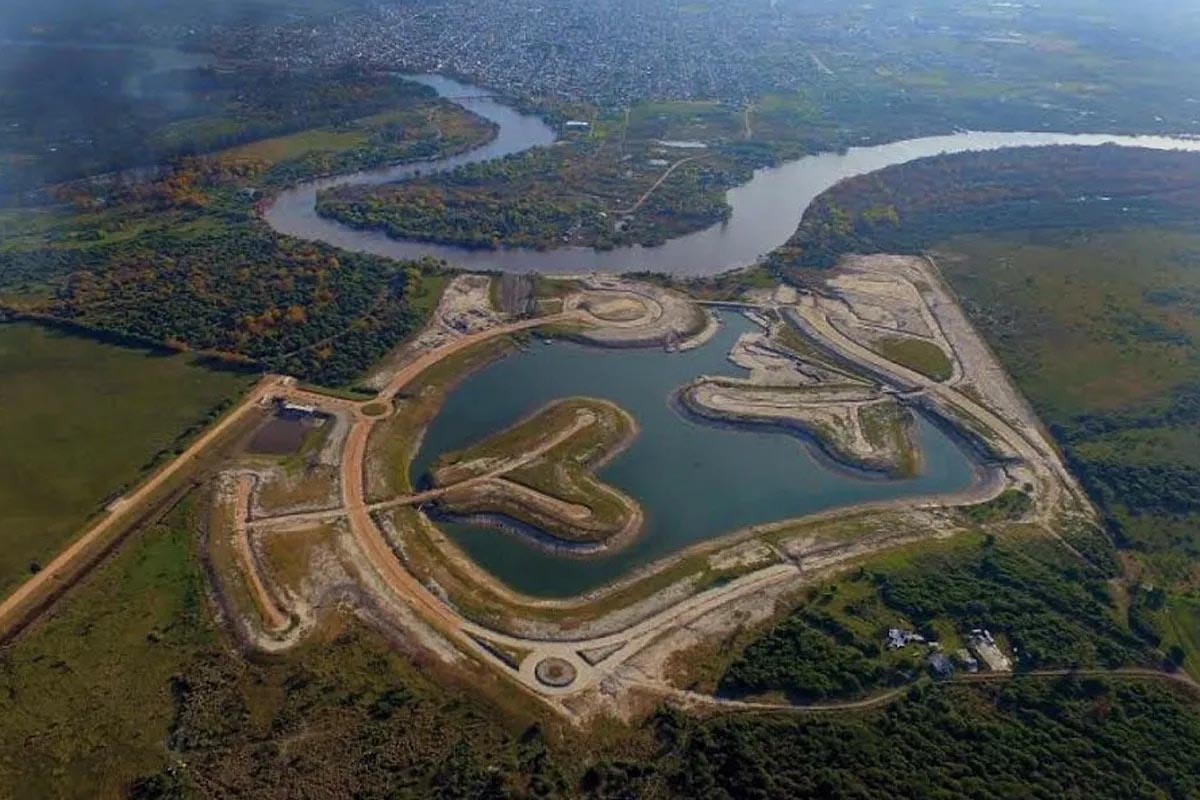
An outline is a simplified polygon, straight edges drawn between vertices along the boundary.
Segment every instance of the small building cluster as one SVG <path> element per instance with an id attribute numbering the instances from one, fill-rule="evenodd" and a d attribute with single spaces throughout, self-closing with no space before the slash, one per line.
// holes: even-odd
<path id="1" fill-rule="evenodd" d="M 973 629 L 968 639 L 968 646 L 978 659 L 984 663 L 989 670 L 1000 672 L 1010 672 L 1013 668 L 1011 659 L 1000 649 L 991 633 L 986 629 Z"/>
<path id="2" fill-rule="evenodd" d="M 908 631 L 897 628 L 890 628 L 887 633 L 887 646 L 893 650 L 905 648 L 908 644 L 925 644 L 927 640 L 924 636 L 913 631 Z"/>
<path id="3" fill-rule="evenodd" d="M 967 673 L 977 673 L 979 670 L 979 661 L 965 648 L 958 649 L 955 655 L 958 662 Z"/>
<path id="4" fill-rule="evenodd" d="M 990 671 L 1008 672 L 1013 670 L 1012 659 L 1003 652 L 990 632 L 985 629 L 973 629 L 967 639 L 967 647 L 958 649 L 952 657 L 944 653 L 939 642 L 928 640 L 918 632 L 891 627 L 887 632 L 885 643 L 890 650 L 901 650 L 912 644 L 926 645 L 930 650 L 929 667 L 934 676 L 941 679 L 951 678 L 957 667 L 971 674 L 979 672 L 981 665 Z"/>

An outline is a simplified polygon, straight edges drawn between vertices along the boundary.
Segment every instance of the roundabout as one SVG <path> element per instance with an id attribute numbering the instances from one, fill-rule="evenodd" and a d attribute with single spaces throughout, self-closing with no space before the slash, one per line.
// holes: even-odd
<path id="1" fill-rule="evenodd" d="M 569 662 L 564 659 L 556 657 L 548 657 L 538 662 L 533 670 L 539 682 L 549 687 L 556 688 L 564 688 L 569 686 L 576 680 L 576 668 Z"/>

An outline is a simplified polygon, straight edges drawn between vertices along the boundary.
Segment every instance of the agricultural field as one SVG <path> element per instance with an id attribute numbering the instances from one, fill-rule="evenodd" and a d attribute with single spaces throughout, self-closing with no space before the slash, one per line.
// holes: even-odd
<path id="1" fill-rule="evenodd" d="M 149 468 L 173 456 L 182 443 L 250 385 L 250 377 L 207 369 L 189 357 L 104 344 L 27 324 L 4 324 L 0 328 L 0 390 L 4 410 L 0 422 L 0 520 L 0 591 L 7 591 L 51 557 L 113 498 L 134 485 Z"/>

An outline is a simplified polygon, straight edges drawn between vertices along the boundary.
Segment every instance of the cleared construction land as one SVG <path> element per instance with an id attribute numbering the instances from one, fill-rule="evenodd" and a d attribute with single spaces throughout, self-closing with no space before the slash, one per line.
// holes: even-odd
<path id="1" fill-rule="evenodd" d="M 914 421 L 911 413 L 894 399 L 862 386 L 824 388 L 804 387 L 766 386 L 710 379 L 682 389 L 678 397 L 683 406 L 698 417 L 733 424 L 782 428 L 815 439 L 824 452 L 837 463 L 860 470 L 884 473 L 893 477 L 909 477 L 916 473 L 919 458 L 913 436 Z"/>
<path id="2" fill-rule="evenodd" d="M 430 653 L 445 664 L 486 663 L 502 678 L 575 720 L 634 710 L 640 692 L 673 693 L 669 661 L 702 638 L 719 637 L 765 616 L 799 588 L 889 549 L 981 529 L 993 517 L 962 511 L 1018 489 L 1031 499 L 1015 512 L 1026 527 L 1091 519 L 1091 512 L 1038 426 L 928 266 L 918 259 L 852 261 L 828 283 L 805 292 L 780 291 L 749 305 L 766 334 L 739 340 L 729 358 L 751 370 L 748 380 L 705 384 L 704 407 L 740 424 L 789 424 L 816 436 L 844 461 L 901 472 L 912 455 L 907 404 L 916 404 L 978 443 L 989 462 L 970 489 L 945 496 L 915 497 L 749 527 L 677 552 L 585 597 L 538 601 L 512 592 L 474 565 L 424 516 L 422 505 L 505 517 L 567 544 L 619 541 L 641 523 L 637 506 L 595 479 L 594 472 L 637 433 L 633 419 L 611 403 L 579 398 L 553 403 L 531 417 L 435 464 L 431 490 L 408 486 L 407 470 L 424 431 L 448 392 L 465 373 L 513 350 L 512 335 L 543 326 L 567 326 L 599 344 L 684 349 L 716 329 L 716 317 L 676 292 L 603 277 L 582 278 L 562 296 L 561 313 L 514 321 L 463 304 L 490 303 L 491 292 L 475 278 L 453 294 L 453 325 L 440 313 L 430 325 L 439 335 L 412 347 L 379 378 L 376 398 L 359 402 L 306 392 L 281 377 L 265 382 L 238 409 L 274 399 L 309 405 L 341 426 L 330 433 L 338 466 L 336 494 L 275 488 L 273 501 L 246 495 L 254 484 L 243 476 L 215 494 L 225 563 L 216 582 L 226 610 L 251 645 L 268 651 L 292 647 L 319 629 L 330 609 L 346 604 L 373 623 Z M 939 380 L 882 356 L 870 346 L 881 336 L 910 335 L 914 327 L 953 361 L 949 379 Z"/>

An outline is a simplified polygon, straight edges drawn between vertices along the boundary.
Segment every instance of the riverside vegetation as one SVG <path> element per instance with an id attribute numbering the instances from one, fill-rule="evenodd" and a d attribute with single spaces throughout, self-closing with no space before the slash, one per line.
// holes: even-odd
<path id="1" fill-rule="evenodd" d="M 278 658 L 245 658 L 214 619 L 194 538 L 205 527 L 203 495 L 192 495 L 135 537 L 62 602 L 51 617 L 0 653 L 0 783 L 30 796 L 163 797 L 201 795 L 298 796 L 316 787 L 362 797 L 629 797 L 1059 796 L 1188 798 L 1200 794 L 1200 719 L 1193 699 L 1163 683 L 1126 678 L 1023 678 L 991 685 L 918 685 L 890 706 L 830 716 L 748 715 L 703 719 L 664 709 L 631 729 L 614 724 L 582 737 L 518 705 L 485 679 L 468 686 L 350 620 L 338 619 L 313 646 Z M 949 645 L 969 625 L 993 624 L 1036 665 L 1156 664 L 1163 655 L 1194 670 L 1199 617 L 1190 558 L 1191 523 L 1186 378 L 1194 364 L 1187 287 L 1197 245 L 1190 234 L 1143 230 L 1101 233 L 1086 224 L 1078 234 L 997 233 L 952 241 L 964 260 L 940 259 L 981 325 L 1007 364 L 1041 411 L 1062 402 L 1057 430 L 1074 464 L 1097 464 L 1087 483 L 1147 574 L 1147 584 L 1114 591 L 1109 568 L 1089 568 L 1043 540 L 972 539 L 925 558 L 884 559 L 813 593 L 782 625 L 723 663 L 716 677 L 729 692 L 782 692 L 798 697 L 847 697 L 897 682 L 918 666 L 875 652 L 878 628 L 895 620 L 926 627 Z M 95 335 L 147 339 L 334 382 L 347 381 L 414 324 L 437 296 L 435 265 L 393 265 L 272 236 L 253 219 L 253 189 L 359 162 L 362 141 L 380 142 L 387 123 L 349 121 L 314 133 L 292 132 L 257 151 L 288 166 L 258 168 L 239 159 L 185 162 L 132 191 L 81 188 L 72 211 L 57 205 L 1 211 L 0 297 L 14 316 L 66 319 Z M 836 121 L 819 104 L 797 124 L 861 133 L 862 117 L 905 116 L 890 132 L 925 126 L 937 112 L 931 95 L 899 102 L 891 85 L 863 94 L 830 82 L 824 93 L 841 98 Z M 740 122 L 733 108 L 680 103 L 688 120 Z M 1083 342 L 1084 354 L 1067 362 L 1088 394 L 1074 397 L 1068 380 L 1051 380 L 1069 347 Z M 1145 204 L 1131 196 L 1150 220 L 1176 200 L 1168 192 Z M 1067 301 L 1099 274 L 1101 282 L 1081 311 Z M 1013 268 L 1014 278 L 964 291 L 964 275 L 994 279 Z M 913 246 L 925 247 L 972 227 L 939 228 Z M 415 155 L 429 155 L 425 136 L 393 143 Z M 940 77 L 904 72 L 889 79 L 911 86 Z M 804 260 L 785 252 L 775 264 L 789 273 Z M 1046 113 L 1030 101 L 1024 120 L 1041 125 Z M 367 106 L 346 112 L 355 120 L 378 112 Z M 1138 486 L 1128 497 L 1116 489 L 1128 479 Z M 20 146 L 7 165 L 31 158 Z"/>
<path id="2" fill-rule="evenodd" d="M 454 152 L 488 139 L 493 130 L 479 118 L 435 99 L 431 90 L 385 77 L 352 75 L 349 84 L 337 74 L 323 76 L 327 92 L 340 85 L 342 104 L 319 112 L 324 121 L 336 110 L 344 122 L 332 128 L 264 140 L 206 156 L 184 159 L 146 180 L 120 175 L 104 180 L 58 185 L 42 201 L 48 205 L 0 210 L 6 234 L 0 242 L 0 313 L 12 318 L 57 321 L 94 336 L 202 352 L 215 361 L 242 367 L 281 371 L 334 386 L 351 381 L 419 324 L 437 299 L 440 264 L 392 261 L 282 237 L 269 230 L 254 214 L 259 191 L 327 171 Z M 399 106 L 377 114 L 389 102 Z M 357 92 L 359 82 L 374 89 Z"/>
<path id="3" fill-rule="evenodd" d="M 568 130 L 556 145 L 386 186 L 335 187 L 319 193 L 318 213 L 355 227 L 384 230 L 389 236 L 477 248 L 524 247 L 545 250 L 569 245 L 607 249 L 635 244 L 652 246 L 725 220 L 731 212 L 724 192 L 750 179 L 753 170 L 816 151 L 843 146 L 844 130 L 818 130 L 802 100 L 775 97 L 755 109 L 752 131 L 744 110 L 711 101 L 641 103 L 621 114 L 587 105 L 554 106 L 550 115 L 558 121 L 575 114 L 590 121 L 585 133 Z"/>

